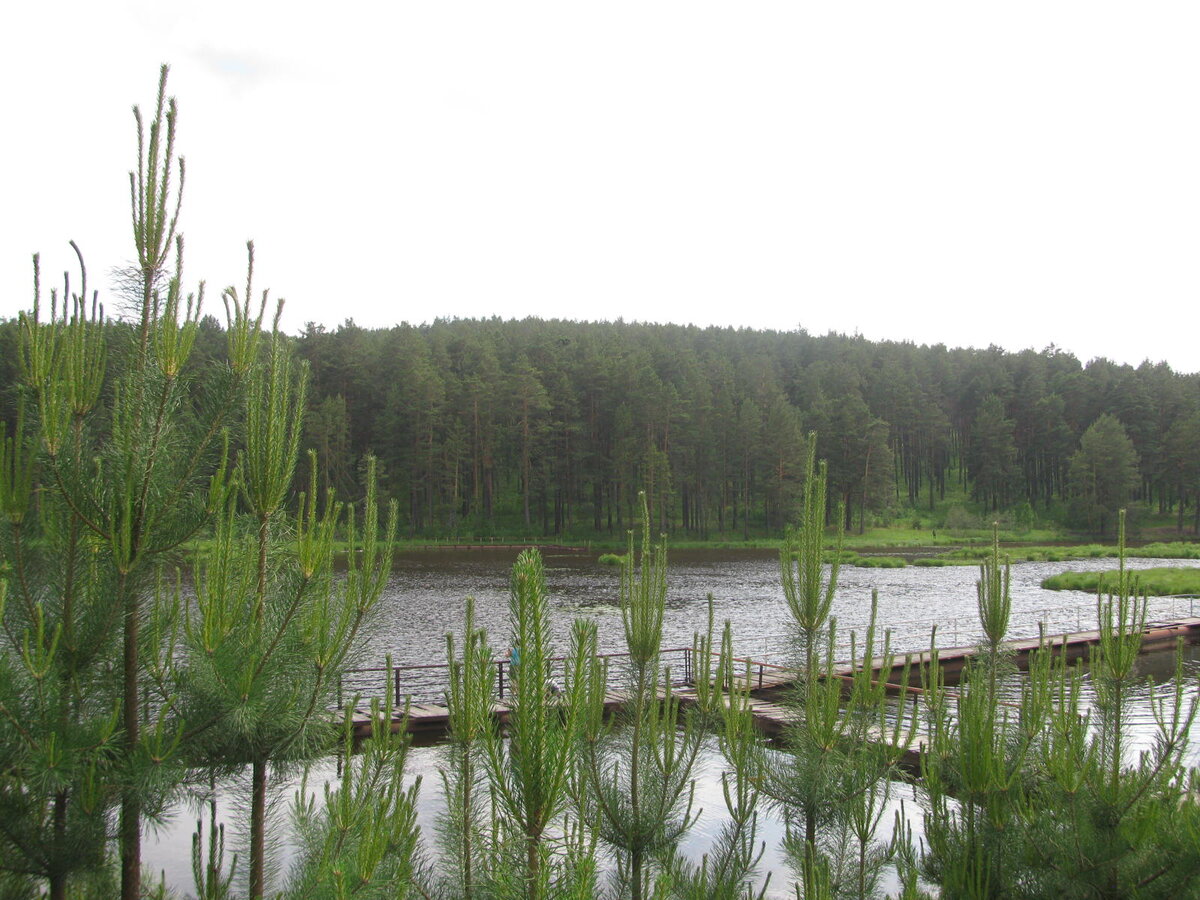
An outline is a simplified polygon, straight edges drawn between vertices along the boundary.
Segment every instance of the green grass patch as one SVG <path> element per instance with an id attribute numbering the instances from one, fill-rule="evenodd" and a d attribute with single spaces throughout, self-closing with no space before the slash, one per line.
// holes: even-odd
<path id="1" fill-rule="evenodd" d="M 846 547 L 922 547 L 956 545 L 966 542 L 976 542 L 989 547 L 992 539 L 991 528 L 981 528 L 964 531 L 947 529 L 936 525 L 925 527 L 895 526 L 867 528 L 862 534 L 849 533 L 844 536 L 843 542 Z M 1001 528 L 1000 541 L 1053 541 L 1062 537 L 1061 533 L 1052 529 L 1036 529 L 1023 531 Z"/>
<path id="2" fill-rule="evenodd" d="M 608 566 L 619 566 L 625 563 L 625 556 L 621 554 L 609 553 L 604 553 L 599 556 L 597 561 L 599 565 Z"/>
<path id="3" fill-rule="evenodd" d="M 864 568 L 904 568 L 907 564 L 903 558 L 892 556 L 864 556 L 857 559 L 852 563 L 855 567 Z"/>
<path id="4" fill-rule="evenodd" d="M 822 551 L 822 562 L 827 564 L 837 561 L 840 565 L 847 566 L 858 565 L 859 561 L 864 558 L 854 551 L 844 549 L 836 553 L 832 550 L 827 548 Z M 799 561 L 799 553 L 793 553 L 789 555 L 793 561 Z"/>
<path id="5" fill-rule="evenodd" d="M 1117 548 L 1113 546 L 1091 544 L 1087 545 L 1063 546 L 1001 546 L 1001 557 L 1006 558 L 1013 562 L 1061 562 L 1073 560 L 1112 557 L 1117 557 Z M 958 548 L 943 554 L 941 558 L 959 562 L 981 561 L 990 555 L 990 546 L 969 546 Z M 1152 556 L 1155 554 L 1138 554 L 1128 550 L 1126 555 L 1131 557 L 1137 555 Z"/>
<path id="6" fill-rule="evenodd" d="M 1200 544 L 1187 542 L 1155 542 L 1127 551 L 1127 556 L 1143 558 L 1162 558 L 1200 560 Z"/>
<path id="7" fill-rule="evenodd" d="M 1200 568 L 1189 567 L 1138 570 L 1135 575 L 1138 592 L 1156 596 L 1168 596 L 1200 594 Z M 1116 569 L 1097 572 L 1066 572 L 1044 579 L 1041 584 L 1043 588 L 1051 590 L 1073 590 L 1097 593 L 1114 590 L 1118 573 Z"/>
<path id="8" fill-rule="evenodd" d="M 668 550 L 741 550 L 745 549 L 760 550 L 779 550 L 783 542 L 781 538 L 753 537 L 745 540 L 737 539 L 716 538 L 705 540 L 690 538 L 680 532 L 668 536 Z"/>

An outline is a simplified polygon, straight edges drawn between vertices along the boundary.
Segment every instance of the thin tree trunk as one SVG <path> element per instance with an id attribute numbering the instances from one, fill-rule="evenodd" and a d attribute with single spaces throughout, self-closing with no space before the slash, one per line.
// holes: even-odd
<path id="1" fill-rule="evenodd" d="M 539 841 L 537 837 L 530 834 L 527 838 L 526 883 L 526 900 L 536 900 L 538 893 L 538 885 L 540 878 L 540 858 L 538 848 Z"/>
<path id="2" fill-rule="evenodd" d="M 125 745 L 131 754 L 140 739 L 139 704 L 139 624 L 140 612 L 138 598 L 128 583 L 128 576 L 122 572 L 119 579 L 118 591 L 121 596 L 124 616 L 123 671 L 123 723 L 125 734 Z M 121 900 L 140 900 L 141 848 L 140 817 L 141 803 L 132 788 L 126 788 L 122 796 L 120 812 L 119 839 L 121 854 Z"/>
<path id="3" fill-rule="evenodd" d="M 249 896 L 255 900 L 264 896 L 265 890 L 265 876 L 264 872 L 267 772 L 265 759 L 256 758 L 252 765 L 251 835 L 249 882 Z"/>
<path id="4" fill-rule="evenodd" d="M 472 867 L 473 859 L 471 806 L 472 802 L 472 781 L 474 777 L 469 754 L 470 750 L 465 748 L 464 753 L 463 792 L 462 842 L 463 862 L 464 900 L 472 900 L 473 894 L 473 876 Z"/>
<path id="5" fill-rule="evenodd" d="M 66 900 L 66 885 L 67 879 L 60 863 L 63 855 L 66 826 L 67 794 L 65 790 L 57 793 L 55 797 L 53 809 L 53 825 L 55 849 L 52 857 L 55 861 L 55 871 L 51 872 L 48 880 L 49 894 L 49 900 Z"/>

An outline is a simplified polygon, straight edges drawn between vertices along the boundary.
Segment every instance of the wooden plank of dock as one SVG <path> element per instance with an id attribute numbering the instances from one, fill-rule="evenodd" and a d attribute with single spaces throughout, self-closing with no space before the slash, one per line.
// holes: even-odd
<path id="1" fill-rule="evenodd" d="M 1020 668 L 1027 668 L 1029 655 L 1044 644 L 1057 653 L 1066 653 L 1070 659 L 1080 658 L 1086 655 L 1090 647 L 1100 643 L 1099 629 L 1081 631 L 1040 637 L 1023 638 L 1004 642 L 1006 647 L 1015 654 L 1014 662 Z M 1172 648 L 1180 638 L 1191 643 L 1200 640 L 1200 617 L 1183 617 L 1147 622 L 1143 631 L 1142 652 Z M 949 683 L 953 683 L 960 672 L 979 652 L 979 644 L 938 649 L 938 662 Z M 911 665 L 909 683 L 919 683 L 920 670 L 929 666 L 934 656 L 930 650 L 907 655 Z M 906 659 L 905 654 L 896 654 L 887 677 L 890 682 L 899 677 Z M 851 675 L 857 667 L 853 661 L 834 666 L 835 674 Z M 880 657 L 871 661 L 872 672 L 880 674 L 886 661 Z"/>

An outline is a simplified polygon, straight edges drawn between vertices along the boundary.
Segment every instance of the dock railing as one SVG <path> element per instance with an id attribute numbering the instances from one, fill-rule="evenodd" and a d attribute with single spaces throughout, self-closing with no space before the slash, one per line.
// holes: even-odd
<path id="1" fill-rule="evenodd" d="M 350 669 L 344 672 L 338 686 L 338 706 L 343 707 L 346 701 L 357 697 L 359 704 L 366 705 L 373 699 L 383 699 L 389 692 L 395 709 L 403 709 L 406 699 L 412 702 L 442 703 L 449 685 L 449 663 L 399 665 Z M 692 677 L 692 647 L 664 649 L 659 653 L 662 664 L 670 669 L 672 684 L 676 686 L 690 684 Z M 599 653 L 599 659 L 607 662 L 609 687 L 619 686 L 626 682 L 629 669 L 629 653 Z M 491 662 L 495 672 L 496 697 L 503 702 L 511 691 L 512 678 L 511 663 L 506 657 Z M 552 682 L 562 685 L 567 657 L 550 657 Z"/>
<path id="2" fill-rule="evenodd" d="M 394 708 L 401 711 L 410 704 L 443 704 L 450 680 L 448 663 L 429 664 L 380 666 L 346 670 L 338 682 L 337 705 L 343 709 L 349 700 L 364 708 L 374 700 L 390 699 Z M 1038 637 L 1038 630 L 1051 645 L 1071 637 L 1092 640 L 1084 630 L 1094 615 L 1094 606 L 1078 604 L 1053 610 L 1026 611 L 1026 622 L 1013 628 L 1008 643 L 1029 642 L 1020 632 L 1036 629 L 1031 637 Z M 757 693 L 782 689 L 798 680 L 796 668 L 742 655 L 733 658 L 732 675 L 741 686 Z M 1192 630 L 1198 626 L 1194 617 L 1181 615 L 1182 611 L 1195 612 L 1197 597 L 1151 598 L 1147 615 L 1147 626 L 1169 631 L 1164 625 L 1183 619 Z M 660 652 L 660 665 L 669 672 L 673 690 L 691 687 L 696 676 L 695 647 L 674 647 Z M 956 659 L 968 655 L 980 636 L 972 631 L 959 632 L 956 620 L 942 621 L 939 645 L 945 652 L 957 648 Z M 629 682 L 629 653 L 613 652 L 598 655 L 606 664 L 609 691 L 618 692 Z M 511 692 L 512 667 L 508 658 L 493 659 L 495 696 L 502 703 Z M 891 650 L 898 666 L 910 655 L 916 665 L 929 651 L 927 646 L 917 651 L 903 645 L 904 641 L 892 641 Z M 564 686 L 566 657 L 551 657 L 548 689 Z M 888 691 L 918 703 L 925 692 L 909 684 L 890 684 Z M 862 663 L 847 659 L 837 664 L 835 677 L 849 682 L 847 667 Z M 717 653 L 710 658 L 711 671 L 730 671 L 717 666 Z M 1031 626 L 1027 618 L 1040 615 Z"/>
<path id="3" fill-rule="evenodd" d="M 1048 638 L 1092 630 L 1097 627 L 1095 597 L 1077 603 L 1013 611 L 1006 641 L 1017 641 L 1035 638 L 1044 633 Z M 917 653 L 929 648 L 930 629 L 936 624 L 927 619 L 880 621 L 875 628 L 878 636 L 890 631 L 892 639 L 891 648 L 901 659 L 906 652 Z M 985 638 L 973 605 L 960 616 L 941 617 L 937 622 L 937 646 L 942 649 L 974 646 Z M 1200 595 L 1176 595 L 1147 598 L 1147 622 L 1154 623 L 1195 617 L 1200 611 Z M 751 652 L 763 658 L 777 658 L 793 645 L 794 635 L 788 631 L 759 633 L 750 642 Z M 850 662 L 850 634 L 864 635 L 869 627 L 867 622 L 849 623 L 839 618 L 837 630 L 837 658 L 842 663 Z"/>

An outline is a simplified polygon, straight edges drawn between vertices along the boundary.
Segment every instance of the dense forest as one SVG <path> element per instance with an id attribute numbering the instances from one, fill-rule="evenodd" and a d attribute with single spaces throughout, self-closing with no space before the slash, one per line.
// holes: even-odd
<path id="1" fill-rule="evenodd" d="M 628 527 L 637 490 L 646 489 L 658 528 L 697 539 L 777 533 L 794 512 L 807 434 L 816 433 L 818 456 L 829 461 L 830 509 L 844 501 L 847 528 L 855 530 L 939 510 L 944 525 L 946 495 L 963 498 L 950 517 L 1005 516 L 1017 527 L 1049 522 L 1088 532 L 1111 532 L 1116 508 L 1126 504 L 1157 516 L 1173 516 L 1179 530 L 1196 531 L 1200 512 L 1200 376 L 1145 363 L 1136 368 L 1098 359 L 1085 364 L 1058 348 L 1012 352 L 870 341 L 857 337 L 644 324 L 492 319 L 439 321 L 370 331 L 348 321 L 333 331 L 311 323 L 296 340 L 296 351 L 311 369 L 305 440 L 318 450 L 321 480 L 344 497 L 361 496 L 363 461 L 369 452 L 379 457 L 385 494 L 398 498 L 411 536 L 506 535 L 580 537 L 621 533 Z M 17 377 L 16 322 L 0 323 L 0 380 L 11 386 Z M 196 354 L 210 361 L 224 353 L 224 335 L 214 318 L 206 318 Z"/>

